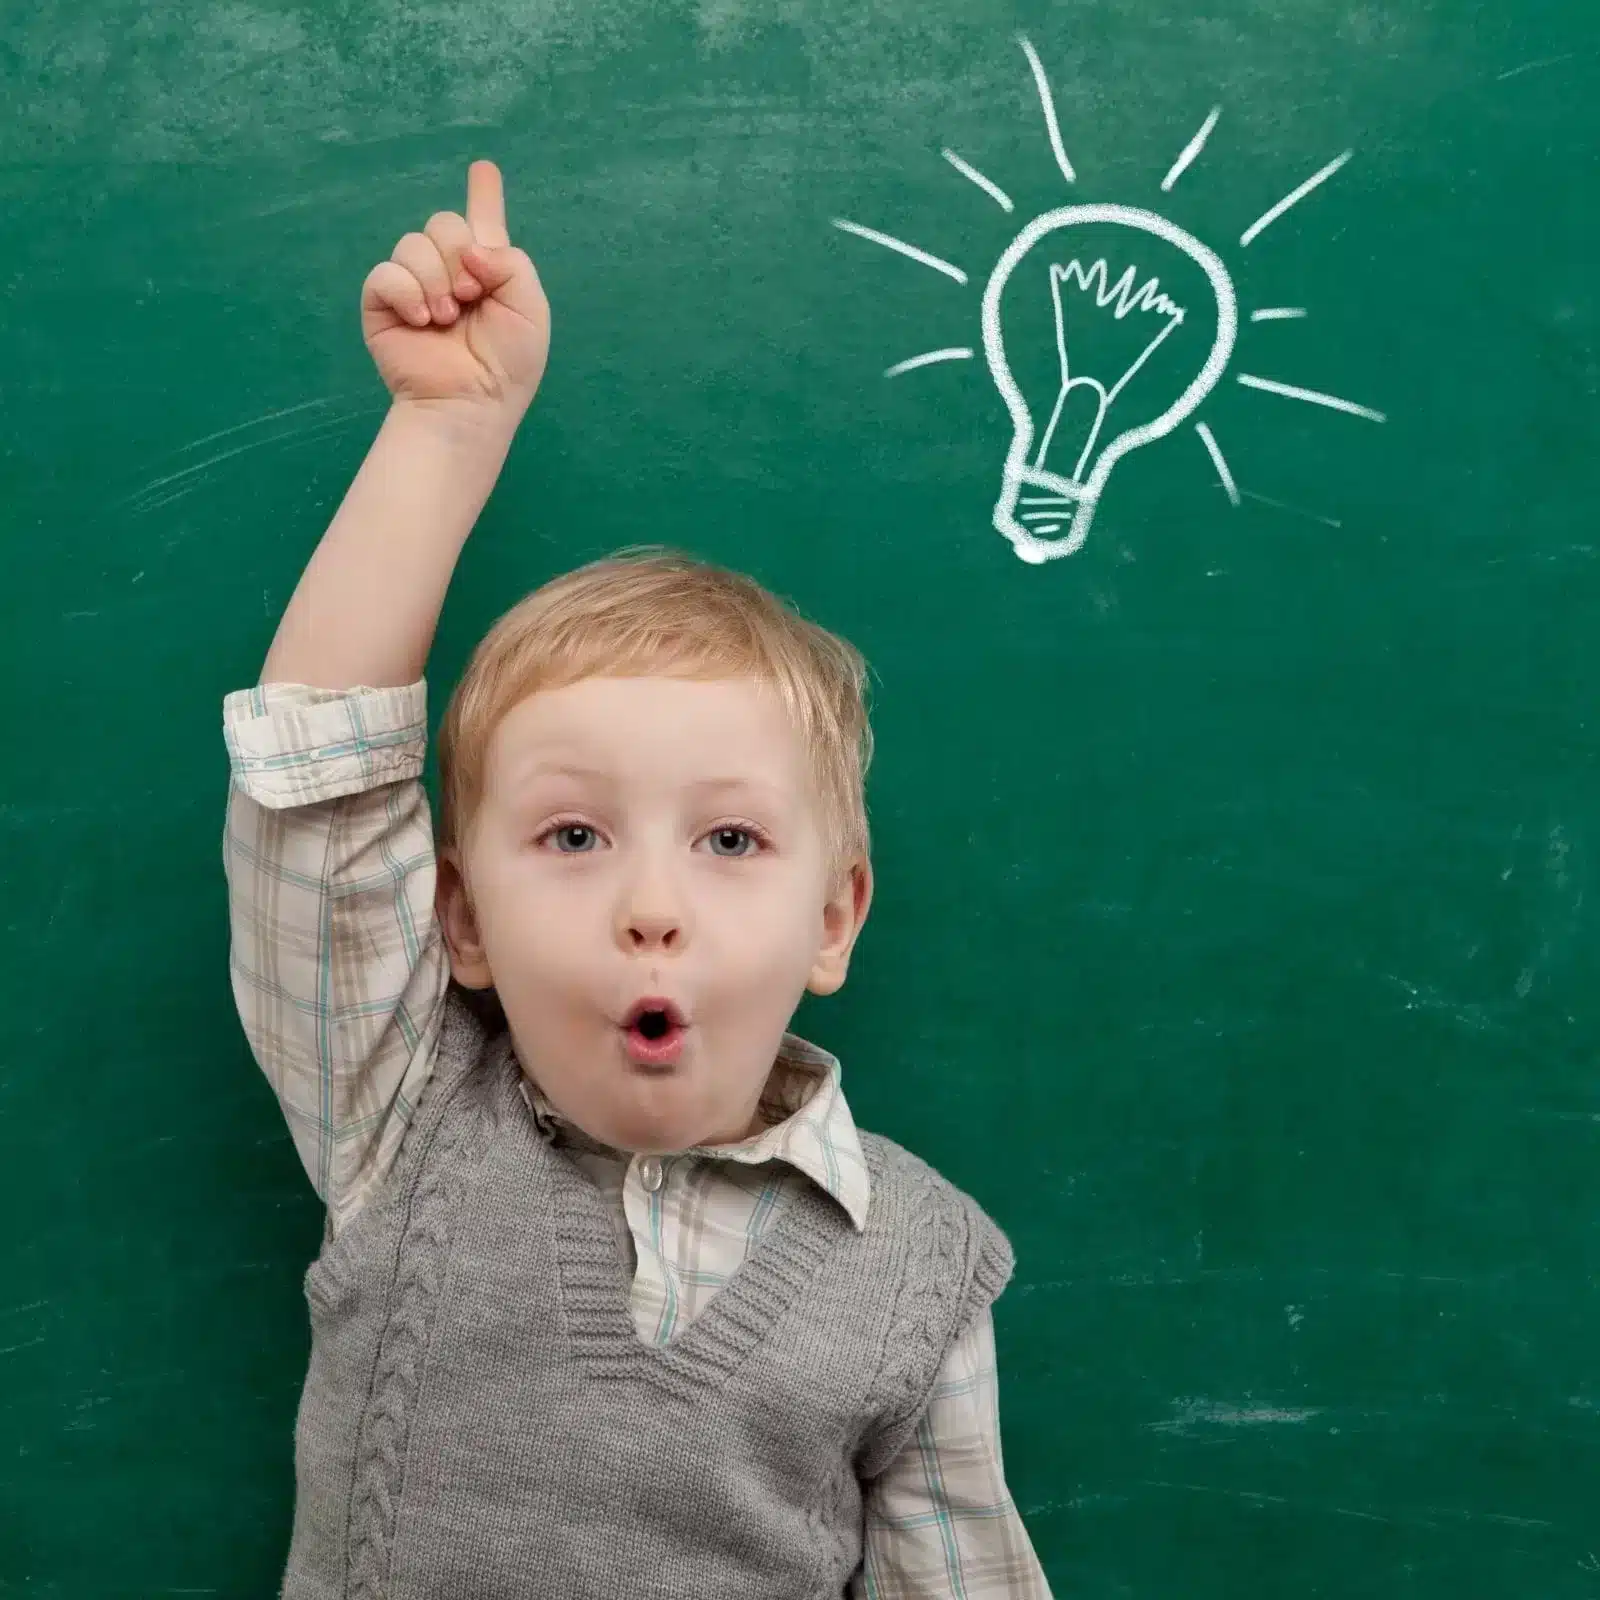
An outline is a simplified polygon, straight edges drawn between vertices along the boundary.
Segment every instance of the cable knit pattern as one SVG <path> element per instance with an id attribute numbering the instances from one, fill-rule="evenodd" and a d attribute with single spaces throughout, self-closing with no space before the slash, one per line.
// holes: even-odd
<path id="1" fill-rule="evenodd" d="M 794 1200 L 727 1284 L 668 1346 L 636 1336 L 614 1224 L 590 1178 L 541 1134 L 519 1095 L 515 1056 L 452 996 L 434 1078 L 421 1100 L 384 1193 L 314 1268 L 330 1291 L 312 1295 L 313 1351 L 296 1437 L 299 1495 L 284 1600 L 725 1600 L 836 1600 L 861 1562 L 862 1486 L 918 1424 L 953 1338 L 1000 1290 L 1011 1267 L 1008 1244 L 976 1205 L 891 1141 L 864 1135 L 875 1201 L 862 1231 L 819 1189 Z"/>
<path id="2" fill-rule="evenodd" d="M 389 1567 L 409 1424 L 416 1401 L 447 1258 L 451 1216 L 466 1186 L 466 1177 L 486 1144 L 489 1127 L 488 1105 L 479 1105 L 471 1117 L 445 1118 L 452 1098 L 466 1086 L 476 1063 L 479 1036 L 462 1015 L 450 1014 L 441 1048 L 441 1062 L 454 1062 L 454 1070 L 436 1076 L 423 1095 L 407 1137 L 417 1145 L 416 1173 L 403 1148 L 396 1177 L 416 1176 L 401 1236 L 391 1315 L 381 1341 L 369 1405 L 360 1429 L 350 1531 L 350 1600 L 381 1600 L 388 1592 Z"/>
<path id="3" fill-rule="evenodd" d="M 879 1387 L 882 1405 L 877 1434 L 860 1457 L 863 1477 L 873 1478 L 893 1460 L 911 1436 L 927 1404 L 945 1354 L 970 1315 L 993 1300 L 1008 1281 L 1014 1265 L 1010 1245 L 976 1205 L 918 1159 L 878 1136 L 863 1134 L 862 1143 L 872 1168 L 875 1191 L 882 1169 L 896 1158 L 904 1181 L 900 1191 L 906 1246 L 905 1269 Z"/>

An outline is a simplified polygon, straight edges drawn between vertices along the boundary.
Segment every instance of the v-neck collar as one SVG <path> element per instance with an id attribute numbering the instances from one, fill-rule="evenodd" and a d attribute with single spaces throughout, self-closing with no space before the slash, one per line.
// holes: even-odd
<path id="1" fill-rule="evenodd" d="M 592 1378 L 641 1378 L 679 1399 L 720 1387 L 789 1307 L 829 1253 L 852 1234 L 851 1223 L 823 1190 L 806 1185 L 699 1315 L 667 1345 L 652 1344 L 638 1336 L 628 1297 L 629 1267 L 620 1258 L 614 1224 L 598 1187 L 567 1155 L 544 1144 L 552 1180 L 553 1218 L 564 1326 L 573 1355 Z"/>

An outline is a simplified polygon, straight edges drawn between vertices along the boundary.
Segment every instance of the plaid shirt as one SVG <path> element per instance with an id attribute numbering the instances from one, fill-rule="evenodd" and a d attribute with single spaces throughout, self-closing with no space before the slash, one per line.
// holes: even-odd
<path id="1" fill-rule="evenodd" d="M 420 782 L 426 747 L 425 686 L 400 688 L 332 691 L 276 683 L 230 694 L 224 702 L 224 729 L 232 772 L 224 845 L 230 904 L 232 986 L 246 1036 L 282 1106 L 297 1149 L 337 1232 L 383 1182 L 432 1066 L 448 977 L 448 957 L 434 918 L 435 859 L 429 805 Z M 624 1258 L 635 1262 L 630 1301 L 640 1337 L 665 1344 L 726 1284 L 797 1189 L 814 1183 L 835 1199 L 859 1229 L 870 1205 L 870 1180 L 834 1058 L 790 1035 L 766 1088 L 767 1130 L 736 1145 L 702 1148 L 669 1158 L 634 1157 L 597 1144 L 563 1120 L 529 1082 L 523 1085 L 531 1113 L 546 1136 L 563 1145 L 611 1198 Z M 993 1324 L 986 1314 L 952 1348 L 916 1437 L 867 1491 L 863 1562 L 851 1600 L 1049 1600 L 1048 1586 L 1003 1477 Z"/>

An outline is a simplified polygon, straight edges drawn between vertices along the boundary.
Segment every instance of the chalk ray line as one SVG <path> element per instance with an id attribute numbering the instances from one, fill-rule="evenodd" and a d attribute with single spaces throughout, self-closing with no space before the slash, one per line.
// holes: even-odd
<path id="1" fill-rule="evenodd" d="M 1260 322 L 1304 319 L 1307 315 L 1305 308 L 1283 307 L 1272 307 L 1259 309 L 1251 313 L 1251 322 Z"/>
<path id="2" fill-rule="evenodd" d="M 1244 497 L 1276 509 L 1317 522 L 1336 529 L 1342 529 L 1343 524 L 1341 520 L 1306 510 L 1283 501 L 1249 490 L 1240 491 Z"/>
<path id="3" fill-rule="evenodd" d="M 885 370 L 884 377 L 894 377 L 915 369 L 935 363 L 971 359 L 975 352 L 969 347 L 949 347 L 925 352 L 898 362 Z"/>
<path id="4" fill-rule="evenodd" d="M 836 218 L 832 223 L 835 227 L 881 245 L 944 274 L 964 286 L 969 281 L 964 271 L 945 260 L 897 238 L 845 219 Z"/>
<path id="5" fill-rule="evenodd" d="M 1014 209 L 1014 202 L 999 186 L 949 148 L 944 148 L 941 152 L 942 156 L 955 170 L 975 184 L 999 204 L 1004 211 L 1011 213 Z"/>
<path id="6" fill-rule="evenodd" d="M 1052 96 L 1042 63 L 1028 37 L 1018 34 L 1018 40 L 1028 60 L 1036 85 L 1046 123 L 1049 140 L 1057 165 L 1067 183 L 1075 183 L 1075 172 L 1064 148 Z"/>
<path id="7" fill-rule="evenodd" d="M 1236 380 L 1242 385 L 1276 395 L 1325 407 L 1381 423 L 1388 419 L 1384 413 L 1339 397 L 1277 382 L 1246 373 L 1239 373 Z"/>
<path id="8" fill-rule="evenodd" d="M 1240 246 L 1247 247 L 1270 225 L 1342 168 L 1352 157 L 1354 151 L 1347 150 L 1314 174 L 1265 213 L 1241 235 Z"/>
<path id="9" fill-rule="evenodd" d="M 1241 504 L 1240 491 L 1210 427 L 1204 421 L 1195 425 L 1195 430 L 1209 454 L 1215 468 L 1232 504 L 1237 507 Z"/>
<path id="10" fill-rule="evenodd" d="M 1162 181 L 1160 186 L 1163 192 L 1170 192 L 1178 180 L 1191 164 L 1198 158 L 1221 115 L 1221 106 L 1212 109 L 1202 126 L 1185 147 Z"/>

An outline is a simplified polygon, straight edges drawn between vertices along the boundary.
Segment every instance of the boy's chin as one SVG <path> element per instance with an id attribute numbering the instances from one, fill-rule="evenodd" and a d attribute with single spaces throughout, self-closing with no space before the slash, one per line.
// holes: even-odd
<path id="1" fill-rule="evenodd" d="M 684 1108 L 670 1110 L 664 1109 L 655 1113 L 643 1112 L 603 1118 L 610 1125 L 606 1131 L 592 1130 L 591 1136 L 628 1154 L 666 1156 L 703 1146 L 736 1143 L 748 1136 L 749 1128 L 734 1128 L 735 1118 L 709 1111 L 691 1112 Z"/>

